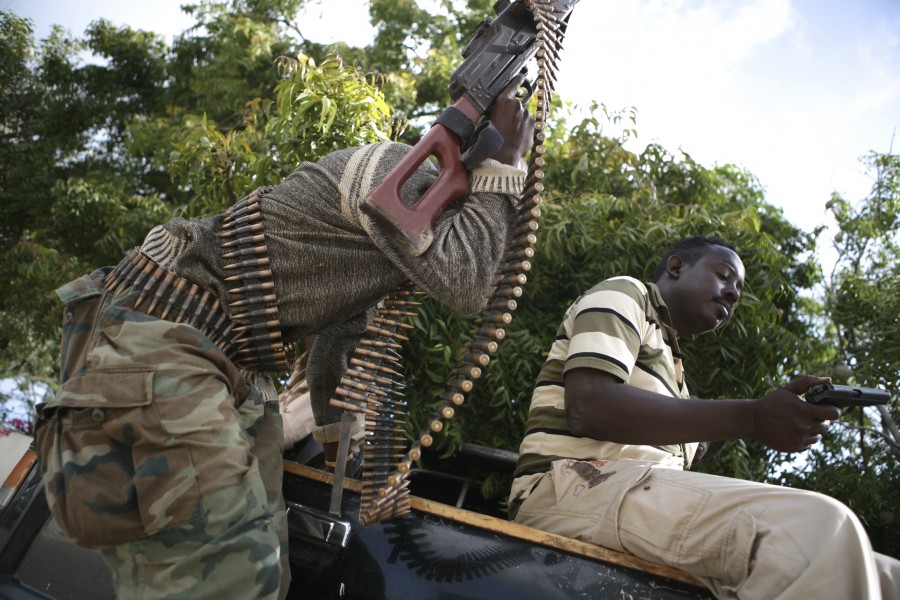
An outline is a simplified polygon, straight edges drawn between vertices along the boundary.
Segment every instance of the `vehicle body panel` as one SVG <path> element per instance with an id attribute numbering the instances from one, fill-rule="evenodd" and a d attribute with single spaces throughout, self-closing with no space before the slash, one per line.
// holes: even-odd
<path id="1" fill-rule="evenodd" d="M 340 515 L 329 514 L 332 475 L 319 468 L 285 460 L 284 486 L 290 531 L 290 557 L 293 581 L 288 597 L 320 600 L 346 598 L 365 600 L 546 600 L 579 598 L 710 599 L 710 593 L 683 572 L 591 545 L 525 527 L 492 515 L 463 509 L 467 492 L 478 489 L 477 482 L 443 470 L 420 469 L 411 476 L 412 512 L 403 517 L 362 527 L 358 523 L 360 481 L 345 479 Z M 0 600 L 42 599 L 83 600 L 112 597 L 113 589 L 111 576 L 97 551 L 80 548 L 68 541 L 50 516 L 36 463 L 17 484 L 12 500 L 0 516 Z M 322 457 L 309 448 L 297 456 L 314 464 Z M 415 496 L 420 491 L 445 502 Z"/>

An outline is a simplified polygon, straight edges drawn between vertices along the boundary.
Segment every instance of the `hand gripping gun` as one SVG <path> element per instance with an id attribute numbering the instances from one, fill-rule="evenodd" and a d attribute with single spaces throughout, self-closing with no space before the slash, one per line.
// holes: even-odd
<path id="1" fill-rule="evenodd" d="M 499 0 L 494 6 L 495 18 L 485 18 L 462 53 L 464 60 L 452 75 L 449 90 L 454 103 L 443 111 L 432 127 L 376 188 L 370 192 L 362 206 L 364 212 L 389 224 L 409 246 L 412 254 L 421 255 L 433 241 L 432 225 L 437 216 L 448 203 L 469 193 L 469 181 L 466 169 L 475 166 L 495 153 L 502 145 L 502 136 L 487 120 L 479 123 L 501 93 L 525 68 L 538 51 L 538 27 L 565 28 L 576 0 L 562 0 L 542 3 L 551 5 L 550 10 L 544 9 L 541 14 L 553 14 L 553 20 L 537 21 L 526 0 Z M 400 193 L 402 186 L 429 157 L 436 157 L 440 171 L 439 177 L 414 205 L 408 205 L 401 200 Z M 526 83 L 527 97 L 531 94 L 531 86 Z"/>

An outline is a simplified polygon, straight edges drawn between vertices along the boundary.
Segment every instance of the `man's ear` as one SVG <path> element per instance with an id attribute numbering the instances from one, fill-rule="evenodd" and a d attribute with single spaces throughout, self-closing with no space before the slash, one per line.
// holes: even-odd
<path id="1" fill-rule="evenodd" d="M 673 255 L 668 258 L 666 264 L 666 271 L 669 276 L 674 279 L 678 279 L 684 266 L 684 261 L 681 256 Z"/>

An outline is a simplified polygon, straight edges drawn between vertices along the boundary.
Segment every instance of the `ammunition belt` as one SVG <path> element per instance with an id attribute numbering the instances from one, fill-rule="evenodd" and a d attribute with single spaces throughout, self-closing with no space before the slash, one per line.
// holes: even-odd
<path id="1" fill-rule="evenodd" d="M 271 267 L 266 247 L 261 214 L 259 210 L 259 197 L 273 188 L 265 187 L 256 190 L 234 205 L 228 212 L 223 220 L 220 231 L 222 258 L 227 276 L 224 282 L 237 286 L 227 290 L 232 319 L 241 324 L 236 329 L 241 335 L 237 341 L 238 346 L 236 363 L 245 368 L 261 371 L 288 371 L 293 361 L 293 346 L 285 343 L 282 337 Z"/>
<path id="2" fill-rule="evenodd" d="M 118 294 L 129 288 L 138 293 L 133 305 L 134 309 L 160 319 L 189 325 L 200 331 L 232 359 L 234 354 L 234 325 L 220 305 L 219 299 L 212 293 L 162 267 L 140 252 L 139 248 L 133 248 L 106 278 L 105 287 L 112 292 Z"/>
<path id="3" fill-rule="evenodd" d="M 407 324 L 400 322 L 416 304 L 409 299 L 414 293 L 411 283 L 397 288 L 379 309 L 379 315 L 364 337 L 331 402 L 333 406 L 365 414 L 366 434 L 361 502 L 359 520 L 362 525 L 387 520 L 408 513 L 411 507 L 408 477 L 413 463 L 419 459 L 423 448 L 429 447 L 469 394 L 506 333 L 504 327 L 509 324 L 531 267 L 542 198 L 545 159 L 546 123 L 555 82 L 557 65 L 567 23 L 557 18 L 554 0 L 525 0 L 525 5 L 533 14 L 538 32 L 538 73 L 535 83 L 537 106 L 534 137 L 525 187 L 490 294 L 479 317 L 474 320 L 473 338 L 464 344 L 461 364 L 450 372 L 445 392 L 426 428 L 418 434 L 406 452 L 406 408 L 399 356 L 396 351 L 405 337 L 399 333 Z M 375 348 L 388 349 L 375 354 L 371 350 Z"/>
<path id="4" fill-rule="evenodd" d="M 227 276 L 224 283 L 237 286 L 228 290 L 230 317 L 214 293 L 166 269 L 134 248 L 107 277 L 104 287 L 116 293 L 129 287 L 138 293 L 132 308 L 154 317 L 192 326 L 200 331 L 218 347 L 239 367 L 255 371 L 286 371 L 290 367 L 292 348 L 282 341 L 272 278 L 258 206 L 259 195 L 268 189 L 264 188 L 252 193 L 231 208 L 225 216 L 220 231 L 222 255 Z"/>

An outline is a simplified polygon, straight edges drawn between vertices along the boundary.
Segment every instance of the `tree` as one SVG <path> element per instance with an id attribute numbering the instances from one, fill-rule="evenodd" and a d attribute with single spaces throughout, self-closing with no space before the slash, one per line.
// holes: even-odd
<path id="1" fill-rule="evenodd" d="M 807 463 L 776 478 L 779 483 L 815 490 L 834 496 L 853 508 L 863 521 L 877 550 L 895 556 L 900 555 L 900 531 L 897 527 L 898 513 L 896 499 L 900 494 L 900 431 L 897 426 L 900 404 L 897 394 L 900 389 L 900 311 L 900 266 L 896 258 L 900 247 L 900 155 L 872 153 L 863 160 L 875 177 L 871 192 L 855 206 L 839 195 L 833 195 L 827 206 L 835 217 L 839 230 L 834 239 L 839 258 L 825 287 L 822 317 L 826 338 L 834 343 L 829 372 L 837 383 L 848 383 L 885 389 L 892 393 L 894 399 L 888 406 L 849 410 L 841 420 L 833 425 L 822 446 L 811 452 Z"/>
<path id="2" fill-rule="evenodd" d="M 117 263 L 125 251 L 138 244 L 149 229 L 177 214 L 204 215 L 221 209 L 257 186 L 277 181 L 304 159 L 314 159 L 332 149 L 387 138 L 396 123 L 379 87 L 380 79 L 365 75 L 333 56 L 317 63 L 300 52 L 286 28 L 284 14 L 294 14 L 301 0 L 206 2 L 187 8 L 199 18 L 193 35 L 186 33 L 170 49 L 156 35 L 96 21 L 79 41 L 58 28 L 37 48 L 28 21 L 0 11 L 0 85 L 3 103 L 0 113 L 0 271 L 0 378 L 20 377 L 55 387 L 61 313 L 53 289 L 98 266 Z M 84 49 L 102 59 L 99 64 L 84 64 L 78 56 Z"/>

